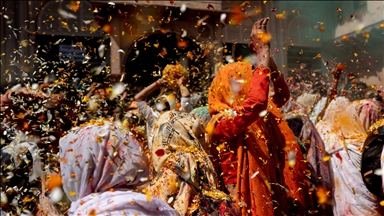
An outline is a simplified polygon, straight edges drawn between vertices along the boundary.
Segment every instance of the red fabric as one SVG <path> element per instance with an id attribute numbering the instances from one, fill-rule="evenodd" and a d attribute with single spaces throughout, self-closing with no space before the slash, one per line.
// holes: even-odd
<path id="1" fill-rule="evenodd" d="M 252 66 L 245 63 L 237 62 L 226 66 L 219 71 L 212 83 L 208 97 L 210 113 L 213 117 L 207 126 L 208 139 L 211 146 L 212 161 L 225 184 L 236 183 L 236 204 L 242 215 L 306 215 L 309 198 L 308 194 L 307 181 L 305 175 L 306 165 L 296 138 L 284 120 L 278 108 L 284 104 L 289 94 L 285 82 L 276 80 L 274 84 L 276 94 L 268 100 L 269 80 L 269 69 L 257 68 L 252 74 Z M 233 99 L 230 78 L 246 80 L 243 88 Z M 296 157 L 295 164 L 290 166 L 288 162 L 288 152 L 293 152 Z M 235 109 L 237 114 L 232 117 L 226 114 L 225 109 Z M 259 113 L 265 110 L 269 111 L 265 117 L 260 118 Z"/>
<path id="2" fill-rule="evenodd" d="M 272 96 L 272 100 L 276 105 L 279 109 L 280 108 L 286 104 L 290 97 L 290 93 L 289 88 L 285 81 L 284 76 L 283 74 L 280 74 L 281 77 L 274 79 L 273 83 L 274 91 L 274 95 Z"/>
<path id="3" fill-rule="evenodd" d="M 236 109 L 237 116 L 227 120 L 221 120 L 219 124 L 217 124 L 212 138 L 220 143 L 224 143 L 228 140 L 233 140 L 238 135 L 242 133 L 246 128 L 257 120 L 260 112 L 267 109 L 269 84 L 269 78 L 268 69 L 263 69 L 260 74 L 260 70 L 256 70 L 252 80 L 251 85 L 247 99 Z M 236 153 L 236 142 L 230 142 L 230 144 L 224 148 L 219 150 L 220 156 L 220 162 L 223 181 L 224 179 L 224 184 L 232 184 L 237 182 L 237 176 L 238 158 Z"/>

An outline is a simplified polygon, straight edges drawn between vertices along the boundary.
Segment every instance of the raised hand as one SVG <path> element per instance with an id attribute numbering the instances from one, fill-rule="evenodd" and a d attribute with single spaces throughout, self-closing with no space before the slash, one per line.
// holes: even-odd
<path id="1" fill-rule="evenodd" d="M 269 67 L 270 59 L 270 37 L 268 33 L 267 34 L 266 26 L 269 21 L 269 20 L 268 16 L 267 18 L 263 18 L 259 20 L 253 25 L 252 30 L 250 37 L 249 48 L 251 52 L 251 53 L 255 53 L 257 56 L 257 62 L 256 67 Z"/>

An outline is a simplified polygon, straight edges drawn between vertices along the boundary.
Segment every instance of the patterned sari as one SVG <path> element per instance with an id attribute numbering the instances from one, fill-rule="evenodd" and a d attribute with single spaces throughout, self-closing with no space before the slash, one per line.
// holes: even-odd
<path id="1" fill-rule="evenodd" d="M 217 178 L 212 164 L 206 152 L 204 129 L 200 123 L 200 120 L 191 114 L 174 111 L 170 111 L 161 115 L 155 123 L 153 134 L 152 159 L 156 176 L 149 188 L 152 195 L 161 199 L 167 202 L 172 206 L 182 215 L 195 215 L 208 214 L 231 215 L 237 215 L 236 208 L 231 206 L 231 198 L 224 193 L 216 189 Z"/>

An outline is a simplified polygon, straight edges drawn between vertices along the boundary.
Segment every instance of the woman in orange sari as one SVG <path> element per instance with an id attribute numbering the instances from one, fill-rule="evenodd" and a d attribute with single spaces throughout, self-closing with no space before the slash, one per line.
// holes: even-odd
<path id="1" fill-rule="evenodd" d="M 283 118 L 279 110 L 290 97 L 288 88 L 283 78 L 270 56 L 269 38 L 265 27 L 270 18 L 265 18 L 256 22 L 252 30 L 250 42 L 250 49 L 257 54 L 256 70 L 252 70 L 252 65 L 248 63 L 238 62 L 226 65 L 218 72 L 211 85 L 208 97 L 209 111 L 212 117 L 206 128 L 208 136 L 213 163 L 221 179 L 221 183 L 225 185 L 222 189 L 227 189 L 236 200 L 236 205 L 243 215 L 306 215 L 309 199 L 307 187 L 307 180 L 305 175 L 306 165 L 296 138 Z M 268 99 L 270 79 L 273 81 L 275 95 Z"/>

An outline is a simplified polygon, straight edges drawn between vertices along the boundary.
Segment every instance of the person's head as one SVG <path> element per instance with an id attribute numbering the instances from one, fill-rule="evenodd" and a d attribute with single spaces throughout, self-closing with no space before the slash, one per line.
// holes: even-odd
<path id="1" fill-rule="evenodd" d="M 174 151 L 179 152 L 184 152 L 188 149 L 192 149 L 195 151 L 203 152 L 208 150 L 206 146 L 205 139 L 205 132 L 204 128 L 201 124 L 200 120 L 196 116 L 189 114 L 191 113 L 180 112 L 172 110 L 172 111 L 165 112 L 161 115 L 160 115 L 155 124 L 157 125 L 154 129 L 153 133 L 152 158 L 155 170 L 159 171 L 166 161 L 169 156 L 173 154 Z M 207 162 L 210 162 L 208 158 Z"/>
<path id="2" fill-rule="evenodd" d="M 231 108 L 241 104 L 248 95 L 253 75 L 252 65 L 250 63 L 240 62 L 235 62 L 222 67 L 213 80 L 211 85 L 209 89 L 208 97 L 209 111 L 211 115 L 227 109 L 231 109 Z"/>
<path id="3" fill-rule="evenodd" d="M 334 99 L 333 99 L 327 107 L 323 117 L 322 120 L 326 122 L 332 127 L 332 126 L 336 126 L 337 123 L 336 122 L 337 117 L 341 115 L 346 109 L 350 103 L 350 101 L 345 97 L 338 97 Z"/>
<path id="4" fill-rule="evenodd" d="M 63 181 L 63 188 L 69 199 L 73 202 L 91 194 L 105 192 L 115 189 L 133 189 L 147 182 L 149 175 L 149 170 L 147 160 L 141 151 L 140 144 L 128 134 L 123 131 L 112 123 L 101 119 L 92 124 L 88 124 L 74 131 L 70 131 L 67 136 L 60 138 L 60 170 Z"/>

